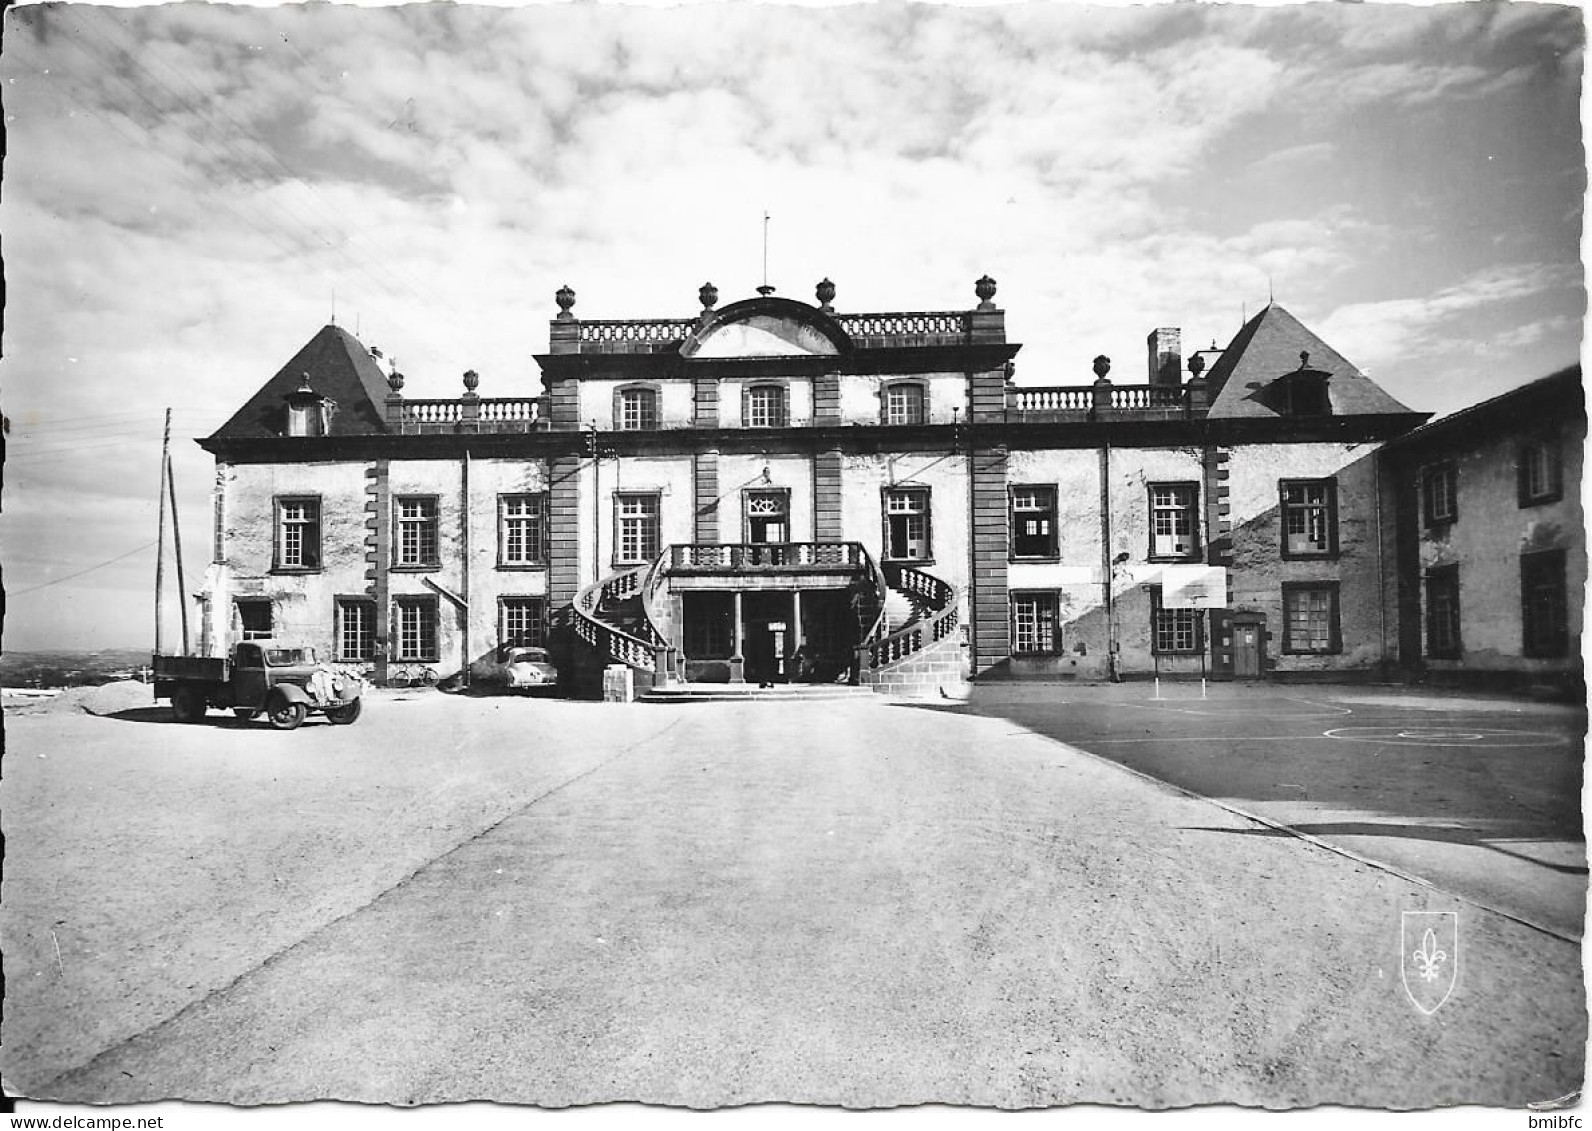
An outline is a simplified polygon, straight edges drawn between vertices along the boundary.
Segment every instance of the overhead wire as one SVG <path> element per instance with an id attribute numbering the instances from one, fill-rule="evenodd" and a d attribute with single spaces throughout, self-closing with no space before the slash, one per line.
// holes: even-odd
<path id="1" fill-rule="evenodd" d="M 156 547 L 157 542 L 151 541 L 117 556 L 72 574 L 37 585 L 22 589 L 9 591 L 7 597 L 12 598 L 35 592 L 79 578 L 132 556 L 137 553 Z"/>

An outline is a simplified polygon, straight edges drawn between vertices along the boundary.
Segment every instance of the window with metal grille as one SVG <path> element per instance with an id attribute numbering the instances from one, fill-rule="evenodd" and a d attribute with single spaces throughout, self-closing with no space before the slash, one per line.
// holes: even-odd
<path id="1" fill-rule="evenodd" d="M 1056 520 L 1056 488 L 1052 486 L 1016 486 L 1011 489 L 1011 557 L 1016 558 L 1055 558 L 1058 552 Z"/>
<path id="2" fill-rule="evenodd" d="M 784 543 L 789 541 L 789 524 L 788 519 L 789 501 L 788 492 L 784 490 L 749 491 L 744 494 L 745 526 L 746 542 L 754 544 Z"/>
<path id="3" fill-rule="evenodd" d="M 1424 520 L 1427 527 L 1457 521 L 1457 469 L 1451 462 L 1426 468 L 1423 474 L 1423 498 Z"/>
<path id="4" fill-rule="evenodd" d="M 1281 483 L 1281 504 L 1283 515 L 1283 554 L 1284 558 L 1329 557 L 1337 551 L 1336 480 L 1314 480 L 1286 481 Z"/>
<path id="5" fill-rule="evenodd" d="M 428 496 L 411 496 L 398 498 L 398 534 L 396 564 L 401 567 L 434 567 L 438 565 L 437 498 Z"/>
<path id="6" fill-rule="evenodd" d="M 284 570 L 314 570 L 320 568 L 320 507 L 318 499 L 311 497 L 277 498 L 276 568 Z"/>
<path id="7" fill-rule="evenodd" d="M 1199 555 L 1197 509 L 1198 489 L 1196 484 L 1155 483 L 1149 485 L 1151 532 L 1149 555 L 1152 560 L 1190 559 Z"/>
<path id="8" fill-rule="evenodd" d="M 1522 508 L 1556 501 L 1562 497 L 1562 474 L 1558 446 L 1545 441 L 1530 441 L 1521 446 L 1518 459 L 1519 479 L 1519 502 Z"/>
<path id="9" fill-rule="evenodd" d="M 629 388 L 620 390 L 617 428 L 621 430 L 647 430 L 656 429 L 658 425 L 658 393 L 651 388 Z"/>
<path id="10" fill-rule="evenodd" d="M 544 564 L 547 558 L 546 535 L 547 496 L 543 493 L 531 494 L 505 495 L 499 497 L 499 564 L 509 566 Z"/>
<path id="11" fill-rule="evenodd" d="M 1053 655 L 1059 652 L 1061 644 L 1058 622 L 1058 596 L 1052 592 L 1014 592 L 1012 596 L 1013 655 Z"/>
<path id="12" fill-rule="evenodd" d="M 884 422 L 888 425 L 911 425 L 924 423 L 926 419 L 924 386 L 916 383 L 901 383 L 887 386 L 884 392 Z"/>
<path id="13" fill-rule="evenodd" d="M 746 392 L 745 411 L 745 426 L 756 428 L 784 427 L 786 423 L 786 401 L 785 390 L 782 386 L 766 385 L 750 386 Z"/>
<path id="14" fill-rule="evenodd" d="M 271 601 L 267 599 L 251 600 L 239 599 L 235 603 L 241 640 L 270 640 L 273 634 L 273 614 Z"/>
<path id="15" fill-rule="evenodd" d="M 1462 655 L 1459 577 L 1457 566 L 1435 567 L 1426 573 L 1427 627 L 1427 656 L 1434 658 L 1458 658 Z"/>
<path id="16" fill-rule="evenodd" d="M 337 658 L 342 661 L 365 661 L 371 659 L 375 652 L 376 607 L 373 601 L 361 599 L 339 599 L 336 604 L 337 622 Z"/>
<path id="17" fill-rule="evenodd" d="M 546 599 L 541 597 L 503 597 L 499 601 L 500 643 L 505 646 L 543 646 L 546 641 Z"/>
<path id="18" fill-rule="evenodd" d="M 1523 641 L 1523 653 L 1529 657 L 1549 658 L 1566 656 L 1569 652 L 1570 630 L 1568 611 L 1565 557 L 1564 550 L 1551 550 L 1524 554 L 1520 559 Z"/>
<path id="19" fill-rule="evenodd" d="M 437 659 L 437 606 L 434 600 L 426 598 L 400 598 L 397 602 L 397 644 L 395 658 L 400 661 L 424 661 Z"/>
<path id="20" fill-rule="evenodd" d="M 1195 608 L 1165 608 L 1162 603 L 1162 591 L 1159 586 L 1150 589 L 1151 601 L 1151 624 L 1152 650 L 1154 654 L 1195 654 L 1203 650 L 1203 620 L 1200 610 Z"/>
<path id="21" fill-rule="evenodd" d="M 1283 583 L 1284 611 L 1284 653 L 1313 654 L 1340 652 L 1338 583 Z"/>
<path id="22" fill-rule="evenodd" d="M 884 492 L 885 536 L 885 557 L 894 560 L 924 561 L 931 558 L 930 525 L 930 494 L 928 488 L 894 488 Z"/>
<path id="23" fill-rule="evenodd" d="M 660 515 L 659 497 L 655 494 L 615 494 L 614 499 L 616 525 L 615 564 L 636 564 L 650 561 L 658 556 L 660 545 L 659 519 Z"/>

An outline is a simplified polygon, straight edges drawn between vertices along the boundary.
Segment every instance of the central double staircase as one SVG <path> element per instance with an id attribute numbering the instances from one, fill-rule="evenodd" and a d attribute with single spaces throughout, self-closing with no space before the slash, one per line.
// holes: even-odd
<path id="1" fill-rule="evenodd" d="M 669 603 L 663 596 L 671 573 L 748 575 L 832 573 L 848 577 L 857 621 L 852 663 L 845 683 L 889 694 L 925 694 L 966 679 L 959 632 L 958 592 L 950 583 L 904 563 L 877 564 L 860 543 L 672 545 L 653 562 L 623 569 L 580 591 L 572 607 L 574 633 L 587 650 L 584 667 L 622 664 L 632 669 L 638 694 L 664 696 L 688 686 L 683 658 L 670 640 L 679 637 L 669 619 Z"/>

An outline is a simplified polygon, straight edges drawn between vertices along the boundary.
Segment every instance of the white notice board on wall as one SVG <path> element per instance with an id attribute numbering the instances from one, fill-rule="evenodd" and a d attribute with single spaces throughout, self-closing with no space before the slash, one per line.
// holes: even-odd
<path id="1" fill-rule="evenodd" d="M 1168 609 L 1193 608 L 1201 609 L 1222 608 L 1227 604 L 1227 570 L 1223 567 L 1199 565 L 1165 566 L 1161 573 L 1161 606 Z"/>

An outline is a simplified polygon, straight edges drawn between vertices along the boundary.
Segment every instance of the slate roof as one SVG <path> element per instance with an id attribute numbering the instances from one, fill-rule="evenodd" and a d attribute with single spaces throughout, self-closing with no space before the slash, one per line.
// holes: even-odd
<path id="1" fill-rule="evenodd" d="M 1210 418 L 1253 418 L 1280 417 L 1276 382 L 1301 369 L 1301 352 L 1309 352 L 1308 371 L 1325 375 L 1333 416 L 1407 414 L 1413 411 L 1392 397 L 1277 303 L 1272 303 L 1248 320 L 1206 375 L 1211 391 Z"/>
<path id="2" fill-rule="evenodd" d="M 1434 445 L 1468 442 L 1472 434 L 1496 435 L 1548 421 L 1574 424 L 1584 428 L 1586 416 L 1586 401 L 1581 366 L 1576 364 L 1425 424 L 1390 442 L 1387 448 L 1398 450 Z"/>
<path id="3" fill-rule="evenodd" d="M 328 434 L 334 437 L 383 433 L 383 402 L 389 390 L 385 376 L 365 346 L 340 326 L 325 325 L 210 438 L 215 439 L 267 438 L 284 434 L 286 395 L 299 389 L 307 376 L 313 391 L 336 402 Z"/>

